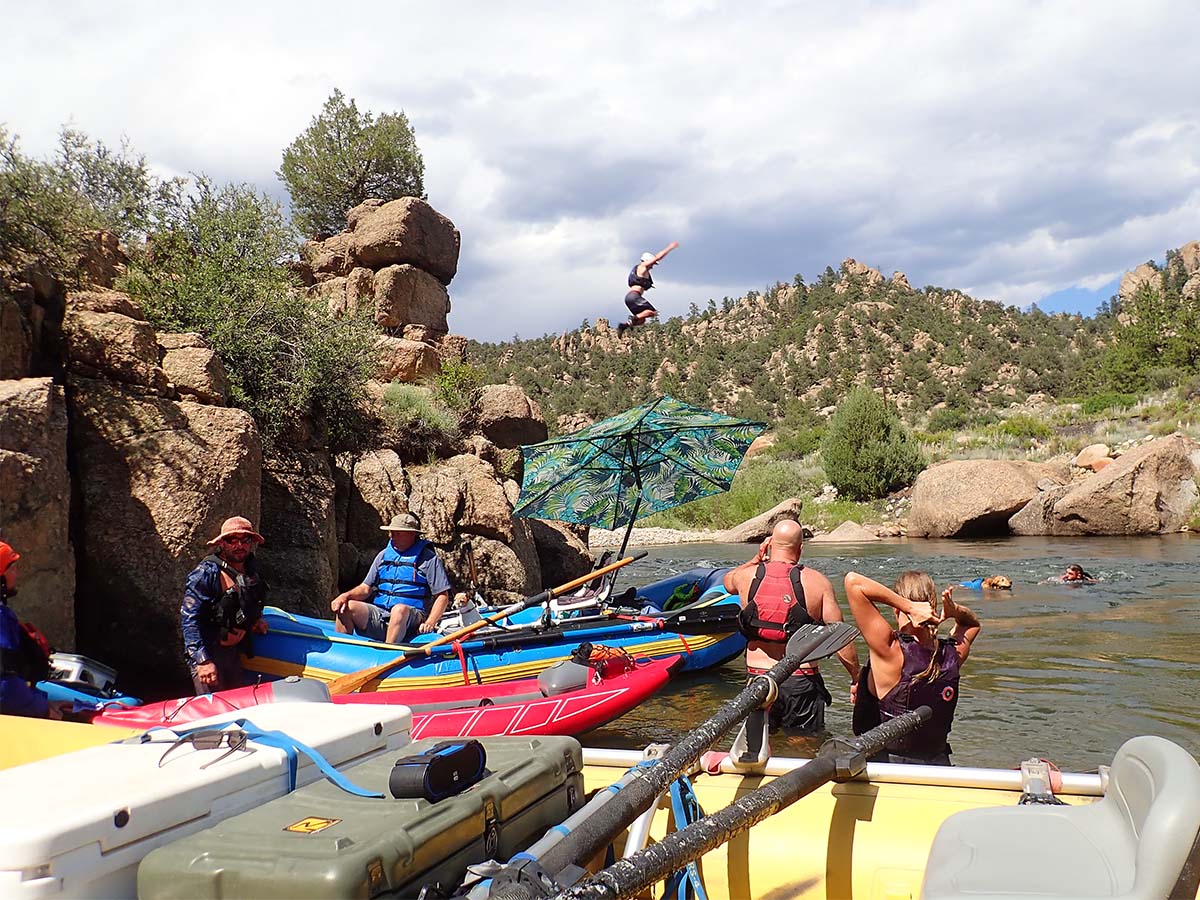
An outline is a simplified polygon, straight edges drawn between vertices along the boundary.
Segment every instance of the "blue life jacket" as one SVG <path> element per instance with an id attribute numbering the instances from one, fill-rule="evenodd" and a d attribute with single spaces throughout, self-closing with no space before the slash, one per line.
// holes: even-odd
<path id="1" fill-rule="evenodd" d="M 645 276 L 637 276 L 637 270 L 638 266 L 635 264 L 628 277 L 628 286 L 631 287 L 639 286 L 646 290 L 653 288 L 654 284 L 649 268 Z"/>
<path id="2" fill-rule="evenodd" d="M 982 577 L 967 581 L 959 582 L 958 586 L 970 588 L 978 590 L 982 589 L 984 579 Z"/>
<path id="3" fill-rule="evenodd" d="M 421 554 L 428 545 L 427 541 L 419 539 L 408 549 L 402 552 L 395 549 L 390 543 L 385 547 L 378 571 L 376 586 L 377 591 L 372 601 L 376 605 L 388 610 L 399 604 L 424 609 L 430 594 L 429 580 L 417 567 Z"/>

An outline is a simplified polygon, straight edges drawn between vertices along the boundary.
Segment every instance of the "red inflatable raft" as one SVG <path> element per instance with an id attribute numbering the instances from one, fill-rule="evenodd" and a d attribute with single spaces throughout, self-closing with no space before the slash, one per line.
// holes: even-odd
<path id="1" fill-rule="evenodd" d="M 110 708 L 95 716 L 92 723 L 133 727 L 174 726 L 215 715 L 278 701 L 403 704 L 413 710 L 412 738 L 509 735 L 577 735 L 610 722 L 642 702 L 664 685 L 682 660 L 675 656 L 656 660 L 611 659 L 602 667 L 581 673 L 563 667 L 567 662 L 547 670 L 539 678 L 500 683 L 446 688 L 346 694 L 330 698 L 324 683 L 295 677 L 248 687 L 127 708 Z"/>

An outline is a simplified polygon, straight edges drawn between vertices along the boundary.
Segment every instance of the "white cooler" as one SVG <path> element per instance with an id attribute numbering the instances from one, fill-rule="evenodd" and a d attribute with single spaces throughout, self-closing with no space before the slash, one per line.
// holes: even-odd
<path id="1" fill-rule="evenodd" d="M 148 852 L 284 795 L 288 789 L 288 760 L 286 751 L 251 742 L 254 752 L 237 751 L 201 770 L 229 749 L 198 750 L 188 745 L 179 746 L 158 766 L 173 738 L 164 731 L 153 742 L 104 744 L 0 771 L 0 898 L 136 897 L 137 865 Z M 186 725 L 187 730 L 242 718 L 263 730 L 281 731 L 314 749 L 339 770 L 399 749 L 410 743 L 411 713 L 405 706 L 284 702 L 241 710 Z M 324 777 L 310 759 L 298 755 L 297 787 Z"/>

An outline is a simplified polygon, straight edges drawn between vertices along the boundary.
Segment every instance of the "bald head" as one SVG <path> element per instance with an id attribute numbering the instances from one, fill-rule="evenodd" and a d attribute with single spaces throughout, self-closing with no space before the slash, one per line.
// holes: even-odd
<path id="1" fill-rule="evenodd" d="M 771 546 L 772 558 L 779 561 L 794 561 L 800 557 L 803 540 L 803 531 L 799 523 L 792 519 L 782 519 L 774 527 L 771 538 Z"/>

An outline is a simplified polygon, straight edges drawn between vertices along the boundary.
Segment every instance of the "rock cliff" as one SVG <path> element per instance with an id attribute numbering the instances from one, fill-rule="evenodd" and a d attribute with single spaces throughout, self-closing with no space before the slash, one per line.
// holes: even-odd
<path id="1" fill-rule="evenodd" d="M 297 427 L 291 441 L 265 457 L 255 422 L 247 412 L 229 406 L 229 384 L 222 362 L 200 335 L 157 332 L 135 302 L 113 286 L 125 258 L 111 235 L 100 234 L 90 243 L 81 285 L 69 291 L 34 266 L 0 273 L 0 494 L 0 535 L 22 553 L 22 584 L 14 604 L 20 616 L 38 624 L 58 649 L 83 651 L 119 668 L 124 683 L 149 697 L 177 695 L 190 690 L 180 648 L 178 612 L 185 577 L 229 515 L 246 515 L 267 538 L 258 555 L 273 605 L 304 614 L 327 615 L 330 596 L 360 580 L 387 537 L 378 527 L 400 510 L 419 514 L 459 589 L 503 602 L 541 590 L 544 569 L 552 585 L 588 569 L 591 560 L 579 536 L 512 517 L 521 477 L 518 444 L 546 436 L 546 422 L 522 389 L 502 384 L 483 390 L 465 420 L 471 432 L 447 457 L 409 466 L 386 444 L 334 458 L 309 428 Z M 379 383 L 369 393 L 378 399 L 387 381 L 418 381 L 437 373 L 444 358 L 461 358 L 466 340 L 448 333 L 449 285 L 458 267 L 459 235 L 451 222 L 419 199 L 369 201 L 349 212 L 347 232 L 307 246 L 296 269 L 310 296 L 324 299 L 336 313 L 369 306 L 379 329 Z M 469 584 L 467 552 L 473 553 L 480 584 Z"/>

